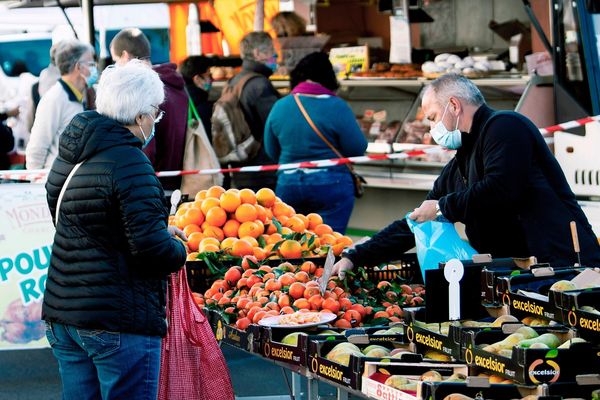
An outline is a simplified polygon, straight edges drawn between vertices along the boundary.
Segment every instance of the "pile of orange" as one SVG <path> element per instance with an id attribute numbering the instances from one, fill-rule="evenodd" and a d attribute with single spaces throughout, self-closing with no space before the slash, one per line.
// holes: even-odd
<path id="1" fill-rule="evenodd" d="M 394 322 L 400 321 L 401 310 L 398 305 L 386 304 L 386 310 L 374 312 L 373 307 L 361 305 L 356 298 L 339 286 L 335 277 L 329 280 L 325 294 L 321 295 L 317 279 L 323 272 L 323 267 L 318 267 L 311 261 L 306 261 L 300 265 L 293 265 L 288 262 L 282 262 L 278 267 L 260 266 L 254 256 L 243 257 L 241 266 L 233 266 L 203 294 L 193 293 L 197 304 L 217 309 L 236 317 L 234 323 L 239 329 L 244 329 L 251 323 L 255 324 L 265 317 L 291 313 L 304 310 L 325 313 L 334 313 L 338 317 L 334 325 L 341 328 L 347 328 L 358 326 L 367 319 L 383 317 Z"/>
<path id="2" fill-rule="evenodd" d="M 255 192 L 249 189 L 225 189 L 219 186 L 214 186 L 208 189 L 198 192 L 193 201 L 181 204 L 174 216 L 170 217 L 169 223 L 182 229 L 188 238 L 188 260 L 195 260 L 201 252 L 218 252 L 237 257 L 252 255 L 259 261 L 268 258 L 281 258 L 290 259 L 308 257 L 324 256 L 330 248 L 338 256 L 344 249 L 352 244 L 352 239 L 335 231 L 328 225 L 323 223 L 323 219 L 316 212 L 305 215 L 296 213 L 294 209 L 280 200 L 271 189 L 263 188 Z"/>

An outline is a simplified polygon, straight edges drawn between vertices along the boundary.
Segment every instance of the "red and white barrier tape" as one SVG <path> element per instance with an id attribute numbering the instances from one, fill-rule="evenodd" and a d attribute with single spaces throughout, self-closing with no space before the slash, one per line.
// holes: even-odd
<path id="1" fill-rule="evenodd" d="M 299 163 L 279 164 L 256 166 L 249 166 L 234 168 L 177 171 L 163 171 L 155 173 L 159 177 L 170 177 L 199 174 L 200 175 L 207 175 L 219 173 L 245 172 L 276 171 L 288 170 L 302 168 L 322 168 L 329 167 L 351 163 L 356 164 L 379 160 L 392 160 L 405 159 L 444 152 L 445 150 L 438 146 L 434 146 L 426 148 L 398 153 L 370 155 L 354 157 L 301 162 Z M 4 179 L 24 181 L 39 182 L 44 180 L 49 170 L 0 170 L 0 179 Z M 552 143 L 554 138 L 546 136 L 558 131 L 563 131 L 579 127 L 591 122 L 600 122 L 600 116 L 587 117 L 539 129 L 541 134 L 544 136 L 547 143 Z"/>

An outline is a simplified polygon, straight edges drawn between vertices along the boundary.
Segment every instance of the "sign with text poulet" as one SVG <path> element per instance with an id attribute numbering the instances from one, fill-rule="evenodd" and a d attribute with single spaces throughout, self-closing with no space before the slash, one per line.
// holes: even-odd
<path id="1" fill-rule="evenodd" d="M 45 336 L 45 327 L 41 317 L 42 297 L 48 270 L 54 233 L 54 229 L 46 200 L 46 192 L 43 184 L 1 184 L 0 189 L 0 350 L 9 350 L 43 348 L 49 346 Z"/>

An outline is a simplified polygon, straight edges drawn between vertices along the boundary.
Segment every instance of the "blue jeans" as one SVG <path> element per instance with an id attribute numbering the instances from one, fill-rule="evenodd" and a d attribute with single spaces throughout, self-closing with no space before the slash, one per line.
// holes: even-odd
<path id="1" fill-rule="evenodd" d="M 92 399 L 133 399 L 156 400 L 158 392 L 158 383 L 160 364 L 161 338 L 157 336 L 147 336 L 98 330 L 81 329 L 73 326 L 46 322 L 46 336 L 58 361 L 63 388 L 63 399 L 83 400 Z"/>
<path id="2" fill-rule="evenodd" d="M 312 212 L 320 214 L 326 224 L 330 225 L 334 231 L 345 233 L 354 205 L 354 188 L 351 176 L 348 171 L 338 170 L 325 170 L 305 171 L 301 169 L 290 173 L 279 172 L 276 190 L 276 194 L 286 203 L 294 207 L 295 211 L 305 215 Z"/>

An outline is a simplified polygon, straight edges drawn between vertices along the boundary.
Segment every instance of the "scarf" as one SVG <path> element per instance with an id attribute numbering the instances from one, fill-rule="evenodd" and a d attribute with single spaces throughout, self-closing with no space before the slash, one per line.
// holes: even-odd
<path id="1" fill-rule="evenodd" d="M 307 81 L 299 83 L 292 91 L 291 94 L 297 94 L 320 95 L 325 95 L 336 96 L 335 92 L 332 91 L 317 83 L 311 82 L 305 82 Z"/>

